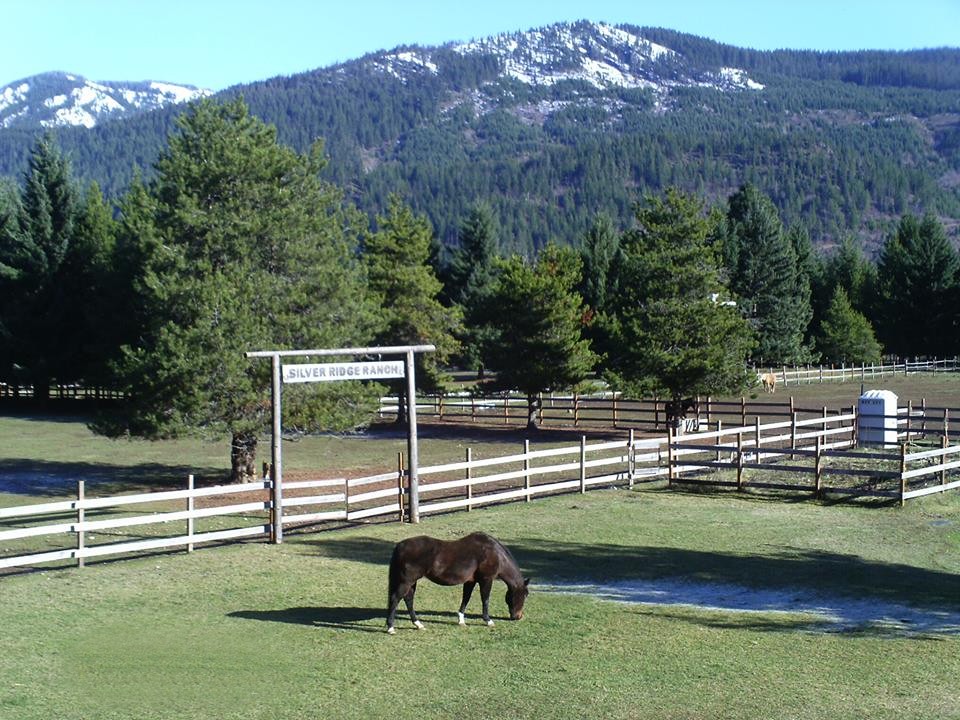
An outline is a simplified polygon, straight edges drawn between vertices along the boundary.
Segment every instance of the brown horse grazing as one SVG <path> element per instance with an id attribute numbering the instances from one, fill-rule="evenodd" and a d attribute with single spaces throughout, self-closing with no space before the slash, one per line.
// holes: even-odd
<path id="1" fill-rule="evenodd" d="M 418 580 L 424 577 L 439 585 L 452 585 L 463 584 L 462 602 L 458 612 L 459 624 L 465 625 L 465 610 L 475 586 L 479 584 L 482 602 L 482 617 L 489 627 L 494 624 L 489 613 L 489 597 L 494 580 L 501 579 L 507 586 L 506 601 L 512 621 L 522 619 L 529 580 L 524 578 L 509 550 L 496 539 L 484 533 L 477 532 L 455 541 L 446 541 L 424 536 L 418 536 L 401 541 L 395 547 L 390 561 L 389 576 L 387 632 L 393 635 L 397 607 L 402 597 L 405 602 L 413 623 L 419 629 L 424 628 L 414 611 L 414 597 Z"/>

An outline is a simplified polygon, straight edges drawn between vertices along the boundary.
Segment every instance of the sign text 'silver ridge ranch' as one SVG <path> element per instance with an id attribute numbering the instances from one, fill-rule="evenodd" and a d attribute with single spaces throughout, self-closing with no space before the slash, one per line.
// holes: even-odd
<path id="1" fill-rule="evenodd" d="M 352 380 L 366 380 L 404 377 L 404 364 L 402 360 L 395 361 L 330 363 L 308 364 L 309 363 L 287 364 L 283 365 L 282 378 L 284 383 L 295 383 Z"/>

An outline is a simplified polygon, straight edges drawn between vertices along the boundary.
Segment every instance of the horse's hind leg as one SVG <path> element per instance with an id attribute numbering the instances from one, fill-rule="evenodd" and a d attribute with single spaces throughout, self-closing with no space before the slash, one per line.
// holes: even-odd
<path id="1" fill-rule="evenodd" d="M 417 583 L 414 582 L 404 597 L 404 600 L 410 616 L 411 620 L 418 629 L 423 629 L 424 627 L 423 623 L 419 620 L 414 609 L 414 599 Z"/>
<path id="2" fill-rule="evenodd" d="M 476 583 L 475 581 L 468 581 L 464 583 L 463 588 L 462 602 L 458 612 L 458 621 L 460 625 L 465 625 L 465 611 Z"/>
<path id="3" fill-rule="evenodd" d="M 390 592 L 388 605 L 387 632 L 394 635 L 395 631 L 394 627 L 397 608 L 401 599 L 407 594 L 409 585 L 400 584 Z"/>

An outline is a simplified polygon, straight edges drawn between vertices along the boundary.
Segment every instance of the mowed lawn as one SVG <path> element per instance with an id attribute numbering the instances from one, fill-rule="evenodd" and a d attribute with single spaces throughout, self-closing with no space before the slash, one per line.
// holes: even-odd
<path id="1" fill-rule="evenodd" d="M 0 719 L 292 718 L 960 718 L 960 502 L 953 496 L 921 500 L 902 508 L 782 501 L 724 493 L 694 494 L 662 490 L 601 490 L 425 519 L 421 525 L 373 524 L 326 532 L 288 534 L 282 546 L 250 543 L 91 564 L 86 567 L 0 577 Z M 417 632 L 404 614 L 393 637 L 384 632 L 387 560 L 397 540 L 421 532 L 450 538 L 475 530 L 489 531 L 509 545 L 534 584 L 523 622 L 507 621 L 502 582 L 494 586 L 494 628 L 481 625 L 477 597 L 465 629 L 455 623 L 460 590 L 421 583 L 416 602 L 427 629 Z M 832 608 L 864 600 L 878 611 L 861 624 L 839 625 L 804 613 L 763 611 L 769 594 L 815 594 Z M 618 582 L 665 583 L 672 591 L 648 598 L 654 604 L 629 604 L 549 590 L 565 583 Z M 758 605 L 749 612 L 707 608 L 688 599 L 684 585 L 718 588 L 718 599 L 735 586 L 756 594 Z M 910 607 L 931 620 L 922 624 L 883 615 L 888 607 Z"/>
<path id="2" fill-rule="evenodd" d="M 912 501 L 904 508 L 873 503 L 819 503 L 806 498 L 640 488 L 600 490 L 427 518 L 418 526 L 371 522 L 333 530 L 288 532 L 281 546 L 252 542 L 88 563 L 87 567 L 0 574 L 0 720 L 399 718 L 960 718 L 960 492 Z M 227 443 L 114 441 L 92 436 L 82 418 L 0 416 L 0 479 L 14 480 L 0 493 L 0 505 L 40 502 L 71 493 L 70 481 L 87 478 L 93 493 L 181 485 L 189 471 L 215 481 L 228 469 Z M 467 629 L 455 624 L 460 590 L 420 583 L 416 604 L 427 629 L 417 632 L 401 610 L 396 636 L 384 633 L 387 564 L 394 542 L 419 532 L 452 539 L 478 529 L 502 538 L 534 581 L 523 622 L 507 621 L 502 582 L 494 587 L 495 628 L 482 626 L 476 596 Z M 389 469 L 404 446 L 402 433 L 377 432 L 357 437 L 323 436 L 284 444 L 286 468 L 352 474 Z M 428 434 L 420 444 L 423 464 L 457 461 L 468 444 L 482 457 L 519 451 L 521 434 L 489 430 Z M 960 407 L 960 376 L 928 376 L 884 381 L 904 400 Z M 859 394 L 859 383 L 779 389 L 772 401 L 795 395 L 798 406 L 851 405 Z M 643 603 L 618 602 L 574 589 L 603 584 L 608 595 L 628 584 Z"/>

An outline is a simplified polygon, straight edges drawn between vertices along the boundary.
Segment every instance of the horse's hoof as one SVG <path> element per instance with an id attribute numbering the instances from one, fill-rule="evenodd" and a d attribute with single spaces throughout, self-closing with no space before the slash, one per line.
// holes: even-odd
<path id="1" fill-rule="evenodd" d="M 458 613 L 458 624 L 462 626 L 466 625 L 465 619 L 465 615 L 462 613 Z"/>
<path id="2" fill-rule="evenodd" d="M 391 626 L 387 628 L 387 633 L 391 635 L 394 635 L 396 632 L 395 628 Z"/>
<path id="3" fill-rule="evenodd" d="M 488 627 L 492 627 L 494 626 L 494 622 L 491 618 L 491 620 L 487 620 L 486 623 Z"/>
<path id="4" fill-rule="evenodd" d="M 424 628 L 424 626 L 422 622 L 418 620 L 414 622 L 415 627 L 419 630 L 425 629 Z"/>

